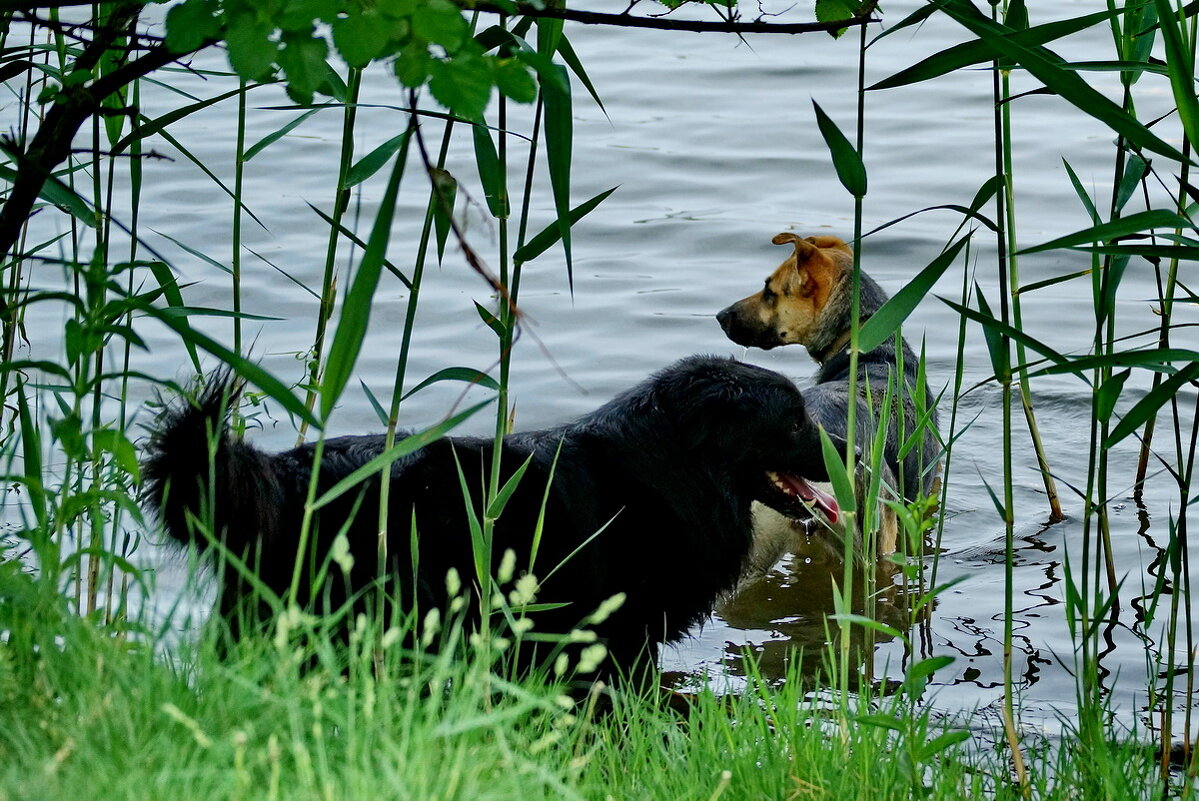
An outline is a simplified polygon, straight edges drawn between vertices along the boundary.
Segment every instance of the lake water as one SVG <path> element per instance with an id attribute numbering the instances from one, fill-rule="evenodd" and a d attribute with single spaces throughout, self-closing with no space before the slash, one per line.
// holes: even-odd
<path id="1" fill-rule="evenodd" d="M 605 104 L 606 114 L 576 85 L 573 189 L 575 204 L 616 185 L 620 189 L 574 229 L 574 291 L 571 295 L 560 250 L 552 250 L 526 267 L 520 302 L 529 324 L 514 354 L 513 395 L 517 428 L 542 427 L 590 410 L 659 367 L 696 351 L 734 355 L 805 381 L 815 369 L 802 347 L 750 352 L 727 342 L 712 315 L 755 289 L 786 254 L 769 241 L 779 231 L 852 236 L 853 203 L 839 185 L 813 118 L 813 98 L 848 132 L 855 111 L 856 33 L 837 41 L 824 34 L 748 37 L 566 27 Z M 1016 670 L 1025 725 L 1054 727 L 1056 716 L 1073 717 L 1072 647 L 1064 617 L 1063 565 L 1068 552 L 1080 559 L 1081 503 L 1064 485 L 1085 481 L 1090 388 L 1073 378 L 1045 377 L 1032 384 L 1039 419 L 1070 520 L 1045 529 L 1046 503 L 1022 423 L 1017 415 Z M 939 581 L 964 580 L 940 599 L 927 629 L 924 650 L 957 658 L 934 678 L 935 705 L 947 711 L 995 710 L 1002 693 L 1003 528 L 983 485 L 1002 483 L 1000 394 L 986 384 L 963 398 L 960 421 L 977 418 L 955 449 Z M 990 73 L 970 70 L 923 85 L 867 95 L 865 229 L 932 205 L 967 204 L 994 168 Z M 336 177 L 341 118 L 335 110 L 319 113 L 247 165 L 247 204 L 268 230 L 246 223 L 247 246 L 309 287 L 320 287 L 327 228 L 306 204 L 329 209 Z M 1106 209 L 1112 154 L 1110 133 L 1052 96 L 1032 96 L 1014 104 L 1017 204 L 1020 245 L 1035 244 L 1089 224 L 1061 164 L 1066 157 Z M 726 672 L 742 644 L 764 652 L 767 665 L 780 663 L 791 646 L 820 647 L 830 569 L 817 557 L 780 568 L 728 622 L 717 617 L 666 655 L 664 668 L 693 675 Z M 230 308 L 229 278 L 157 235 L 171 236 L 227 264 L 232 214 L 229 199 L 189 161 L 147 161 L 140 224 L 149 242 L 171 257 L 182 275 L 189 305 Z M 1135 634 L 1133 599 L 1155 580 L 1147 571 L 1165 540 L 1178 497 L 1168 478 L 1151 480 L 1140 507 L 1118 493 L 1112 533 L 1125 610 L 1102 662 L 1120 719 L 1130 724 L 1145 705 L 1146 644 Z M 475 314 L 473 302 L 492 303 L 489 291 L 455 251 L 425 276 L 408 384 L 451 364 L 491 370 L 496 360 L 494 339 Z M 303 373 L 296 354 L 311 343 L 317 303 L 311 294 L 247 253 L 244 309 L 280 320 L 247 323 L 254 355 L 275 374 L 295 382 Z M 401 284 L 386 280 L 376 296 L 368 341 L 330 433 L 378 430 L 379 423 L 357 381 L 388 397 L 407 303 Z M 940 252 L 960 221 L 952 212 L 936 211 L 914 217 L 865 240 L 863 268 L 893 293 Z M 1086 350 L 1094 320 L 1085 278 L 1024 297 L 1025 328 L 1065 353 Z M 938 19 L 888 37 L 868 52 L 868 84 L 966 37 L 953 23 Z M 958 318 L 932 296 L 919 306 L 904 330 L 916 346 L 924 335 L 931 381 L 938 389 L 953 378 Z M 230 179 L 237 109 L 222 103 L 172 130 L 181 142 L 224 179 Z M 496 234 L 479 209 L 482 200 L 466 139 L 448 163 L 474 202 L 460 208 L 473 245 L 493 264 Z M 1153 270 L 1142 261 L 1130 267 L 1119 312 L 1121 334 L 1155 327 Z M 411 260 L 427 191 L 416 170 L 408 171 L 389 256 L 403 270 Z M 137 368 L 164 377 L 186 378 L 183 352 L 166 331 L 144 324 L 151 351 L 137 357 Z M 404 403 L 401 424 L 416 427 L 437 422 L 461 398 L 461 386 L 438 385 Z M 362 110 L 355 139 L 359 155 L 397 134 L 407 125 L 404 113 L 383 108 Z M 1089 260 L 1081 254 L 1051 253 L 1021 259 L 1021 279 L 1029 282 L 1084 269 Z M 1063 43 L 1062 55 L 1083 59 L 1112 58 L 1105 27 Z M 992 238 L 980 235 L 972 268 L 993 305 L 998 301 Z M 988 361 L 980 330 L 971 326 L 965 346 L 967 388 L 988 377 Z M 1166 79 L 1146 75 L 1138 111 L 1145 120 L 1172 106 Z M 143 552 L 142 559 L 162 568 L 158 604 L 168 608 L 183 581 L 178 561 Z M 1092 1 L 1048 0 L 1036 4 L 1034 23 L 1095 11 Z M 366 79 L 363 102 L 399 106 L 405 101 L 381 70 Z M 1113 453 L 1112 488 L 1132 485 L 1137 450 L 1130 441 Z M 255 442 L 280 449 L 296 439 L 290 423 L 278 409 Z M 248 143 L 280 127 L 296 110 L 252 110 Z M 178 73 L 169 82 L 202 97 L 228 90 L 227 81 Z M 188 101 L 147 86 L 143 105 L 152 118 Z M 878 672 L 901 675 L 904 649 L 893 642 L 878 649 Z M 544 184 L 533 200 L 534 231 L 551 220 L 552 202 Z M 360 197 L 364 234 L 377 206 L 380 175 Z M 267 87 L 250 94 L 255 109 L 287 105 L 281 91 Z M 1114 73 L 1084 73 L 1092 85 L 1117 98 Z M 886 20 L 892 25 L 918 5 L 914 0 L 887 3 Z M 963 278 L 955 266 L 936 293 L 956 298 Z M 1135 373 L 1119 409 L 1127 409 L 1149 383 Z M 205 321 L 203 328 L 231 343 L 229 325 Z M 198 57 L 196 66 L 222 68 L 220 54 Z M 480 415 L 465 430 L 485 433 L 491 424 Z M 1178 333 L 1175 346 L 1196 347 L 1194 334 Z M 34 350 L 57 347 L 48 335 L 35 339 Z M 528 118 L 518 108 L 513 128 L 527 130 Z M 1033 86 L 1016 75 L 1016 92 Z M 439 122 L 425 131 L 436 141 Z"/>

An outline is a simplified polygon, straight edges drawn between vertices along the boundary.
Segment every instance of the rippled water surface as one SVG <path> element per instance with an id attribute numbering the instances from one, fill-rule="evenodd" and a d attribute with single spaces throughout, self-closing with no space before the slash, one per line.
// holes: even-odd
<path id="1" fill-rule="evenodd" d="M 576 85 L 573 196 L 577 203 L 613 186 L 620 188 L 574 230 L 574 294 L 559 251 L 552 250 L 526 268 L 520 301 L 529 324 L 514 353 L 513 394 L 517 427 L 540 427 L 574 417 L 682 355 L 698 352 L 731 354 L 806 380 L 815 367 L 801 347 L 748 352 L 726 341 L 712 314 L 753 290 L 786 254 L 769 241 L 779 231 L 852 235 L 853 201 L 840 187 L 813 119 L 812 98 L 848 131 L 854 122 L 857 47 L 853 34 L 838 42 L 823 34 L 747 38 L 568 26 L 567 32 L 605 103 L 602 110 Z M 273 372 L 294 381 L 303 375 L 298 355 L 312 340 L 318 288 L 325 254 L 326 227 L 306 204 L 329 209 L 337 170 L 340 112 L 319 113 L 248 164 L 246 203 L 266 227 L 247 227 L 245 310 L 277 319 L 247 324 L 254 354 Z M 986 383 L 964 397 L 958 417 L 973 424 L 956 445 L 939 581 L 963 580 L 940 599 L 922 639 L 925 651 L 956 656 L 954 665 L 936 674 L 937 704 L 950 711 L 994 705 L 1002 693 L 1003 528 L 983 484 L 1002 485 L 1000 392 Z M 994 168 L 989 72 L 969 70 L 926 85 L 868 94 L 866 230 L 928 206 L 967 203 Z M 1022 425 L 1016 427 L 1016 639 L 1025 719 L 1051 721 L 1074 704 L 1070 641 L 1062 600 L 1066 554 L 1079 558 L 1081 502 L 1063 488 L 1070 521 L 1045 529 L 1046 505 Z M 736 672 L 740 645 L 762 652 L 766 672 L 780 670 L 796 643 L 813 650 L 822 643 L 834 568 L 817 553 L 799 555 L 665 656 L 666 669 L 690 674 Z M 1052 96 L 1032 96 L 1014 104 L 1019 241 L 1028 246 L 1088 225 L 1061 163 L 1065 156 L 1089 188 L 1110 185 L 1111 135 Z M 230 306 L 228 276 L 170 244 L 167 235 L 228 263 L 232 211 L 228 198 L 186 158 L 147 162 L 141 224 L 148 240 L 180 267 L 190 306 Z M 1144 705 L 1145 645 L 1133 632 L 1133 599 L 1155 580 L 1148 570 L 1166 539 L 1177 496 L 1161 478 L 1151 481 L 1141 506 L 1118 494 L 1112 535 L 1126 603 L 1103 662 L 1120 714 L 1131 716 Z M 487 288 L 454 251 L 426 276 L 408 384 L 451 364 L 491 369 L 496 359 L 493 337 L 478 319 L 472 304 L 491 302 Z M 380 428 L 358 378 L 380 397 L 389 396 L 406 304 L 404 288 L 392 280 L 376 296 L 368 341 L 332 433 Z M 1066 486 L 1085 483 L 1089 388 L 1075 378 L 1044 377 L 1032 386 L 1053 468 Z M 934 210 L 869 237 L 863 248 L 864 268 L 892 293 L 937 255 L 959 223 L 955 213 Z M 1088 284 L 1076 280 L 1024 297 L 1025 328 L 1063 352 L 1086 349 L 1093 323 Z M 965 37 L 951 22 L 936 20 L 884 39 L 868 52 L 869 83 Z M 952 378 L 958 340 L 958 319 L 941 301 L 929 296 L 906 325 L 909 339 L 924 338 L 931 381 L 939 388 Z M 231 176 L 236 108 L 222 103 L 175 131 L 181 143 L 226 180 Z M 1131 266 L 1120 307 L 1119 331 L 1128 334 L 1157 324 L 1150 302 L 1157 292 L 1150 266 Z M 469 237 L 491 259 L 497 234 L 485 219 L 468 148 L 455 152 L 449 165 L 472 194 L 460 207 Z M 423 216 L 425 186 L 409 171 L 389 257 L 406 270 Z M 402 407 L 402 425 L 432 424 L 462 399 L 460 386 L 440 385 L 415 396 Z M 136 367 L 161 376 L 184 377 L 184 355 L 168 333 L 145 326 L 151 350 Z M 361 154 L 402 131 L 406 117 L 394 109 L 362 111 L 355 136 Z M 1021 260 L 1024 283 L 1085 268 L 1085 256 L 1056 253 Z M 1092 59 L 1111 58 L 1107 32 L 1100 27 L 1061 46 L 1064 55 Z M 985 347 L 976 327 L 965 342 L 966 388 L 988 377 Z M 269 448 L 294 442 L 295 431 L 277 409 L 254 440 Z M 286 109 L 252 111 L 248 141 L 253 143 L 297 114 Z M 404 98 L 384 73 L 367 79 L 364 102 L 400 106 Z M 1036 4 L 1037 21 L 1094 11 L 1093 2 L 1050 0 Z M 980 237 L 977 280 L 994 303 L 998 297 L 989 237 Z M 1115 452 L 1112 488 L 1130 486 L 1136 461 L 1133 443 Z M 206 97 L 229 88 L 219 80 L 175 74 L 172 84 Z M 178 561 L 164 560 L 160 604 L 169 607 L 184 572 Z M 879 646 L 879 672 L 900 675 L 905 651 L 895 642 Z M 168 91 L 146 89 L 147 113 L 154 117 L 185 101 Z M 533 200 L 534 229 L 550 221 L 553 205 L 545 188 Z M 250 94 L 253 107 L 286 106 L 282 93 L 268 86 Z M 358 201 L 364 229 L 374 217 L 378 186 L 368 186 Z M 936 292 L 957 297 L 963 276 L 955 267 Z M 1113 73 L 1089 73 L 1090 83 L 1115 97 Z M 892 24 L 916 6 L 912 0 L 885 4 Z M 1171 95 L 1163 78 L 1147 94 L 1167 109 Z M 213 320 L 205 328 L 231 342 L 229 326 Z M 1127 408 L 1148 384 L 1138 383 L 1120 408 Z M 480 416 L 467 429 L 483 433 L 491 425 Z M 36 336 L 33 350 L 55 338 Z M 514 129 L 528 125 L 518 110 Z"/>

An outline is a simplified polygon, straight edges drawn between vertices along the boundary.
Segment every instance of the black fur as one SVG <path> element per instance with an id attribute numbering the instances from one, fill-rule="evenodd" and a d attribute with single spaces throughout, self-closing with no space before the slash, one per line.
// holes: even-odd
<path id="1" fill-rule="evenodd" d="M 614 593 L 628 593 L 623 607 L 595 628 L 617 665 L 652 664 L 659 643 L 677 639 L 706 615 L 720 594 L 735 586 L 751 544 L 750 504 L 755 500 L 792 512 L 796 500 L 778 491 L 766 477 L 766 470 L 826 480 L 817 431 L 794 384 L 775 372 L 723 358 L 697 356 L 676 363 L 575 422 L 560 427 L 509 435 L 503 442 L 501 483 L 531 457 L 531 463 L 495 527 L 494 560 L 511 547 L 525 567 L 551 467 L 554 471 L 534 574 L 542 579 L 599 529 L 603 531 L 545 580 L 536 600 L 569 605 L 533 614 L 537 631 L 568 632 Z M 207 387 L 198 404 L 168 410 L 152 435 L 145 466 L 148 500 L 175 541 L 205 543 L 187 520 L 211 515 L 214 530 L 230 551 L 255 566 L 258 579 L 280 596 L 290 585 L 314 451 L 313 444 L 270 455 L 230 436 L 225 423 L 228 387 L 218 378 Z M 444 607 L 446 570 L 454 566 L 469 587 L 475 576 L 465 504 L 456 465 L 462 465 L 476 510 L 494 447 L 490 439 L 444 437 L 392 464 L 388 513 L 389 595 L 404 608 Z M 354 562 L 349 590 L 368 588 L 377 574 L 376 539 L 380 485 L 377 475 L 320 510 L 315 520 L 314 551 L 305 559 L 300 588 L 308 586 L 309 564 L 321 565 L 337 532 L 345 526 Z M 316 492 L 321 493 L 383 451 L 383 435 L 342 437 L 326 441 Z M 234 569 L 221 574 L 219 611 L 236 627 L 240 605 L 254 593 Z M 302 595 L 301 604 L 345 603 L 344 587 L 318 600 Z M 412 519 L 420 535 L 416 554 L 409 546 Z M 219 434 L 211 467 L 208 444 L 214 430 Z"/>

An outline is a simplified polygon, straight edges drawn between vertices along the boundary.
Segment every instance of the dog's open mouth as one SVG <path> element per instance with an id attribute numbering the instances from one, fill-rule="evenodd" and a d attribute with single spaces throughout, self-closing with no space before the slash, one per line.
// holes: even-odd
<path id="1" fill-rule="evenodd" d="M 782 493 L 790 499 L 800 501 L 796 505 L 803 509 L 815 509 L 820 511 L 830 523 L 837 523 L 839 516 L 839 506 L 833 496 L 817 487 L 802 477 L 790 474 L 767 471 L 767 477 L 774 489 Z"/>

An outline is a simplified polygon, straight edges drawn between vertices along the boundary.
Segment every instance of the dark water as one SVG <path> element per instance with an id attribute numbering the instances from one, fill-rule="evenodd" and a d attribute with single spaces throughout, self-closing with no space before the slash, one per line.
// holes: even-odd
<path id="1" fill-rule="evenodd" d="M 574 295 L 558 250 L 527 266 L 520 299 L 529 324 L 514 355 L 513 390 L 517 427 L 541 427 L 582 413 L 682 355 L 698 352 L 732 354 L 805 380 L 814 366 L 801 347 L 748 352 L 726 341 L 712 316 L 720 307 L 754 290 L 786 253 L 769 243 L 777 232 L 852 234 L 853 200 L 840 188 L 813 119 L 813 98 L 848 132 L 854 123 L 857 48 L 853 36 L 754 37 L 743 43 L 727 36 L 568 27 L 567 31 L 605 103 L 606 114 L 576 87 L 573 195 L 577 203 L 615 185 L 621 188 L 574 230 Z M 956 447 L 939 581 L 964 579 L 941 599 L 924 634 L 926 650 L 958 658 L 935 678 L 937 705 L 949 711 L 994 707 L 1002 692 L 1003 528 L 983 485 L 1002 485 L 1000 392 L 986 384 L 963 398 L 960 421 L 975 421 Z M 990 74 L 971 70 L 926 85 L 868 94 L 866 157 L 870 186 L 864 212 L 866 230 L 931 205 L 968 202 L 993 169 Z M 1045 529 L 1046 505 L 1022 423 L 1016 433 L 1017 560 L 1015 575 L 1019 685 L 1027 724 L 1072 715 L 1072 648 L 1062 603 L 1064 561 L 1081 559 L 1081 502 L 1062 487 L 1070 521 Z M 326 228 L 305 204 L 329 208 L 336 175 L 340 114 L 321 112 L 247 165 L 247 203 L 269 230 L 247 225 L 247 245 L 309 287 L 320 287 Z M 1053 97 L 1033 96 L 1014 105 L 1019 243 L 1028 246 L 1089 224 L 1061 165 L 1066 157 L 1106 208 L 1103 186 L 1110 185 L 1111 134 Z M 666 656 L 665 668 L 692 674 L 736 672 L 740 645 L 762 650 L 766 671 L 781 669 L 793 645 L 821 646 L 833 568 L 818 555 L 802 555 Z M 230 307 L 228 278 L 150 231 L 175 237 L 227 263 L 232 215 L 229 200 L 189 162 L 147 162 L 141 226 L 183 272 L 189 305 Z M 425 278 L 408 384 L 451 364 L 490 369 L 496 360 L 494 340 L 473 311 L 473 302 L 492 303 L 488 290 L 455 252 Z M 297 354 L 312 341 L 315 297 L 249 254 L 244 290 L 247 311 L 282 319 L 248 325 L 254 355 L 279 376 L 297 381 L 303 373 Z M 358 378 L 380 397 L 389 396 L 407 299 L 402 286 L 392 280 L 377 294 L 368 342 L 331 433 L 379 428 Z M 1112 535 L 1126 602 L 1141 593 L 1178 502 L 1168 478 L 1151 481 L 1141 507 L 1118 494 Z M 1089 388 L 1075 378 L 1044 377 L 1032 386 L 1053 469 L 1075 487 L 1085 482 Z M 914 217 L 865 241 L 864 268 L 892 293 L 940 252 L 960 221 L 952 212 L 936 211 Z M 1086 349 L 1093 323 L 1088 283 L 1075 281 L 1024 297 L 1025 328 L 1065 353 Z M 1127 603 L 1103 662 L 1116 706 L 1128 722 L 1145 703 L 1146 644 L 1133 632 L 1134 612 Z M 885 39 L 868 52 L 869 83 L 966 37 L 950 22 L 936 20 Z M 958 341 L 956 316 L 932 296 L 919 307 L 905 329 L 916 346 L 924 336 L 931 380 L 938 388 L 951 380 Z M 175 135 L 226 180 L 230 177 L 236 109 L 224 104 L 194 117 Z M 1144 262 L 1130 266 L 1119 311 L 1119 331 L 1127 334 L 1155 326 L 1153 272 Z M 496 234 L 481 211 L 469 149 L 459 149 L 448 165 L 472 194 L 461 209 L 472 243 L 493 260 Z M 426 191 L 412 170 L 403 193 L 390 256 L 403 270 L 413 254 Z M 430 425 L 463 400 L 459 387 L 436 386 L 404 403 L 402 425 Z M 183 377 L 185 359 L 169 334 L 145 325 L 152 350 L 136 367 L 158 375 Z M 407 122 L 397 110 L 365 109 L 355 137 L 360 155 L 396 134 Z M 1020 278 L 1026 283 L 1085 268 L 1085 256 L 1056 252 L 1023 258 Z M 993 305 L 998 300 L 992 240 L 981 235 L 970 266 Z M 1095 29 L 1060 47 L 1070 58 L 1111 58 L 1106 29 Z M 965 339 L 966 388 L 988 377 L 985 347 L 976 327 Z M 1147 75 L 1139 112 L 1146 119 L 1170 107 L 1169 84 Z M 1094 3 L 1053 0 L 1036 4 L 1034 23 L 1095 11 Z M 401 105 L 402 98 L 386 75 L 374 75 L 365 87 L 364 102 Z M 1132 484 L 1135 448 L 1127 442 L 1113 454 L 1113 490 Z M 296 111 L 254 111 L 249 143 L 283 125 Z M 296 434 L 277 409 L 257 442 L 283 448 Z M 901 675 L 905 649 L 892 641 L 877 650 L 877 672 Z M 178 74 L 171 83 L 206 97 L 228 88 L 222 81 Z M 185 102 L 171 92 L 146 90 L 151 117 Z M 160 584 L 163 607 L 182 581 L 179 564 L 166 561 Z M 534 230 L 550 222 L 553 203 L 544 185 L 533 200 Z M 282 93 L 267 87 L 250 96 L 253 107 L 285 105 Z M 1087 73 L 1090 83 L 1115 98 L 1118 85 L 1113 73 Z M 1135 374 L 1118 409 L 1127 409 L 1149 383 Z M 378 189 L 372 185 L 360 200 L 364 225 L 373 219 Z M 955 266 L 936 293 L 956 297 L 963 277 Z M 885 6 L 892 24 L 916 6 L 905 0 Z M 230 327 L 214 321 L 205 328 L 231 342 Z M 1195 348 L 1195 335 L 1184 332 L 1174 344 Z M 467 429 L 486 432 L 491 423 L 478 417 Z M 1015 91 L 1032 87 L 1016 75 Z"/>

